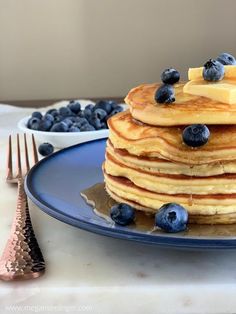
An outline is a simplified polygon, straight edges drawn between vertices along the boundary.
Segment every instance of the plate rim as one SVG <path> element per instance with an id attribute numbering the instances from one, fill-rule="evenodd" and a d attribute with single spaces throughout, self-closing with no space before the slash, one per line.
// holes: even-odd
<path id="1" fill-rule="evenodd" d="M 31 182 L 35 171 L 45 163 L 56 156 L 62 154 L 66 151 L 69 151 L 85 145 L 91 145 L 96 142 L 105 142 L 107 138 L 103 138 L 77 144 L 61 149 L 42 159 L 32 167 L 25 178 L 24 185 L 25 191 L 30 200 L 41 210 L 50 216 L 62 222 L 84 230 L 98 234 L 121 239 L 135 241 L 141 243 L 156 245 L 168 247 L 184 248 L 219 249 L 231 249 L 236 248 L 236 236 L 228 238 L 219 236 L 220 237 L 198 237 L 190 236 L 187 238 L 178 236 L 178 232 L 176 235 L 167 233 L 151 235 L 151 234 L 141 232 L 137 233 L 124 228 L 122 231 L 106 226 L 102 226 L 91 222 L 87 222 L 78 218 L 75 218 L 65 213 L 61 213 L 61 211 L 50 205 L 33 194 Z"/>

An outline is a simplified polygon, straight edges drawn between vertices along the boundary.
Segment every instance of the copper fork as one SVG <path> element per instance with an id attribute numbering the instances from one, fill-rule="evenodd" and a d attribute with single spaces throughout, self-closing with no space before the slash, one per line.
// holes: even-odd
<path id="1" fill-rule="evenodd" d="M 23 173 L 21 164 L 20 143 L 20 137 L 17 133 L 17 167 L 16 165 L 17 173 L 15 176 L 13 175 L 12 154 L 12 143 L 11 134 L 9 137 L 7 167 L 7 174 L 6 181 L 9 183 L 17 183 L 18 187 L 18 191 L 17 206 L 14 219 L 12 224 L 10 236 L 7 242 L 2 256 L 0 259 L 0 279 L 7 281 L 16 280 L 22 280 L 36 278 L 42 275 L 45 271 L 45 264 L 43 256 L 35 236 L 30 217 L 27 197 L 24 188 L 24 178 L 30 168 L 28 148 L 26 136 L 24 133 L 24 142 L 26 173 Z M 34 137 L 32 134 L 32 143 L 34 163 L 38 163 L 38 155 Z"/>

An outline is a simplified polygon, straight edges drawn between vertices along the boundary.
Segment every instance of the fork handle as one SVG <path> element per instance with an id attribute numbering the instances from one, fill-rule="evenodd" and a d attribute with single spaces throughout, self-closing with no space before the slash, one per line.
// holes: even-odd
<path id="1" fill-rule="evenodd" d="M 3 254 L 0 260 L 0 279 L 7 281 L 19 279 L 27 279 L 36 278 L 43 274 L 45 270 L 45 262 L 34 233 L 30 217 L 27 196 L 24 189 L 24 179 L 18 179 L 18 193 L 16 213 L 13 221 L 10 235 L 5 247 Z"/>

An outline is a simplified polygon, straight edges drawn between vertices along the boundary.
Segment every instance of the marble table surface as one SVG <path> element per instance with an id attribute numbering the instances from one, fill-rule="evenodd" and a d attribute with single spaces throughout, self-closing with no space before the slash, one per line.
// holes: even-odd
<path id="1" fill-rule="evenodd" d="M 166 314 L 171 313 L 236 313 L 236 250 L 202 251 L 188 251 L 172 249 L 166 249 L 105 237 L 74 228 L 50 217 L 31 204 L 30 209 L 31 216 L 36 235 L 45 258 L 47 269 L 45 275 L 32 281 L 16 282 L 0 282 L 0 314 L 13 312 L 22 313 L 99 313 L 103 314 L 118 313 Z M 3 249 L 8 236 L 16 205 L 16 187 L 5 183 L 6 148 L 8 134 L 17 131 L 16 124 L 18 120 L 32 110 L 0 105 L 0 254 Z"/>

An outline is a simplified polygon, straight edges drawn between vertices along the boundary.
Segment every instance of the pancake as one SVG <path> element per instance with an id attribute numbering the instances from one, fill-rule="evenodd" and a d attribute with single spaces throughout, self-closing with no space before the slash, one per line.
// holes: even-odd
<path id="1" fill-rule="evenodd" d="M 172 162 L 183 163 L 189 165 L 198 165 L 214 163 L 224 161 L 231 161 L 236 160 L 236 125 L 209 126 L 210 134 L 209 142 L 205 145 L 194 149 L 184 144 L 182 140 L 182 134 L 184 127 L 156 127 L 141 123 L 133 119 L 128 110 L 115 115 L 108 120 L 108 123 L 110 131 L 109 138 L 115 148 L 124 149 L 132 155 L 165 159 Z"/>
<path id="2" fill-rule="evenodd" d="M 106 189 L 112 198 L 119 202 L 123 202 L 129 204 L 135 208 L 143 211 L 147 213 L 156 213 L 157 211 L 162 205 L 173 201 L 185 207 L 189 214 L 189 221 L 191 222 L 203 224 L 227 224 L 236 223 L 236 216 L 235 212 L 236 202 L 236 194 L 220 195 L 222 194 L 214 195 L 194 195 L 190 196 L 185 194 L 176 194 L 173 199 L 173 195 L 155 193 L 142 188 L 138 187 L 129 180 L 125 178 L 112 176 L 104 172 L 104 176 L 106 184 Z"/>
<path id="3" fill-rule="evenodd" d="M 236 106 L 232 104 L 228 104 L 213 100 L 209 98 L 183 93 L 183 89 L 184 83 L 174 84 L 175 92 L 175 102 L 170 104 L 159 104 L 155 102 L 154 95 L 156 90 L 161 84 L 144 84 L 132 89 L 125 98 L 125 102 L 130 106 L 130 110 L 133 118 L 150 125 L 161 126 L 174 126 L 178 125 L 203 124 L 236 124 Z"/>
<path id="4" fill-rule="evenodd" d="M 106 154 L 106 160 L 104 166 L 106 173 L 117 177 L 123 177 L 128 179 L 137 186 L 145 189 L 151 191 L 158 193 L 171 194 L 196 194 L 200 195 L 221 194 L 225 194 L 236 193 L 236 174 L 226 174 L 218 176 L 204 177 L 195 177 L 180 175 L 161 174 L 157 172 L 153 172 L 137 169 L 131 166 L 128 167 L 119 161 L 113 156 L 108 152 Z"/>
<path id="5" fill-rule="evenodd" d="M 129 154 L 128 150 L 114 148 L 110 140 L 108 140 L 106 150 L 111 156 L 115 157 L 117 161 L 128 167 L 132 167 L 137 170 L 141 170 L 163 174 L 174 174 L 192 176 L 197 176 L 201 177 L 214 176 L 224 174 L 236 174 L 236 160 L 230 161 L 225 161 L 207 164 L 190 166 L 186 164 L 173 162 L 163 159 L 152 157 L 137 156 Z"/>

